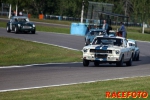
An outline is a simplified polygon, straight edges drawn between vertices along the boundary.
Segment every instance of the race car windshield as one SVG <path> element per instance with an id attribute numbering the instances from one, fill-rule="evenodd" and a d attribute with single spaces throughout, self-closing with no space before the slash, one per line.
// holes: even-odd
<path id="1" fill-rule="evenodd" d="M 112 38 L 103 38 L 99 37 L 95 39 L 92 44 L 95 45 L 110 45 L 121 46 L 122 44 L 122 39 Z"/>
<path id="2" fill-rule="evenodd" d="M 89 34 L 91 35 L 95 35 L 95 36 L 99 35 L 103 35 L 105 33 L 102 31 L 93 31 Z"/>
<path id="3" fill-rule="evenodd" d="M 18 18 L 18 20 L 17 18 L 18 22 L 29 22 L 29 19 L 27 18 Z"/>

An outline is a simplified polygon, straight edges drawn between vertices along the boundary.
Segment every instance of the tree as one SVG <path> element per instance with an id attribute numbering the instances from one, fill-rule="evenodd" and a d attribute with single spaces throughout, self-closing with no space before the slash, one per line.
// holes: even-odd
<path id="1" fill-rule="evenodd" d="M 129 16 L 133 11 L 133 5 L 131 1 L 132 0 L 123 0 L 121 1 L 124 12 L 125 17 L 126 16 Z"/>

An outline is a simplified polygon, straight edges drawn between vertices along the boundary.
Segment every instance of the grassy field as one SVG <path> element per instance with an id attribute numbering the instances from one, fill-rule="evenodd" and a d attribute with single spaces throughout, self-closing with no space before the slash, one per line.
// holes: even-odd
<path id="1" fill-rule="evenodd" d="M 30 18 L 31 22 L 32 21 L 42 22 L 49 23 L 61 24 L 66 25 L 71 25 L 72 22 L 70 21 L 66 21 L 60 20 L 62 21 L 56 20 L 46 20 L 48 19 L 44 20 L 46 19 L 41 20 L 33 18 Z"/>
<path id="2" fill-rule="evenodd" d="M 65 28 L 53 27 L 45 26 L 41 26 L 37 25 L 36 27 L 37 31 L 51 32 L 55 32 L 59 33 L 70 34 L 70 29 L 69 28 Z"/>
<path id="3" fill-rule="evenodd" d="M 111 98 L 106 98 L 106 92 L 111 92 L 109 93 L 118 92 L 139 92 L 139 91 L 148 93 L 148 95 L 150 95 L 150 77 L 137 77 L 135 78 L 130 78 L 114 80 L 107 81 L 103 81 L 91 83 L 72 85 L 67 86 L 63 86 L 44 88 L 39 89 L 23 90 L 16 91 L 4 92 L 0 93 L 0 100 L 106 100 Z M 110 100 L 136 100 L 130 96 L 129 98 L 124 99 L 118 98 L 114 98 Z M 150 97 L 149 97 L 145 99 L 141 97 L 143 96 L 137 96 L 136 99 L 143 100 L 150 100 Z M 113 96 L 109 95 L 107 96 L 111 96 L 111 97 Z M 139 98 L 140 97 L 142 98 Z"/>
<path id="4" fill-rule="evenodd" d="M 145 34 L 134 32 L 128 32 L 127 37 L 127 38 L 132 39 L 144 41 L 150 41 L 150 34 Z"/>
<path id="5" fill-rule="evenodd" d="M 62 48 L 54 46 L 43 44 L 26 41 L 21 40 L 17 39 L 8 38 L 2 37 L 0 37 L 0 66 L 17 65 L 31 64 L 36 63 L 44 63 L 67 62 L 81 62 L 82 60 L 81 61 L 82 56 L 82 52 L 80 51 L 75 51 Z"/>

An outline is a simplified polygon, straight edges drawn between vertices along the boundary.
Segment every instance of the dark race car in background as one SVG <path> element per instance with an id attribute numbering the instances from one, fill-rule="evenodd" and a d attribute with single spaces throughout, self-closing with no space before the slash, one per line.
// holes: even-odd
<path id="1" fill-rule="evenodd" d="M 7 24 L 6 28 L 7 32 L 11 32 L 12 31 L 16 33 L 23 32 L 29 32 L 33 34 L 35 34 L 36 30 L 36 29 L 35 25 L 31 22 L 30 22 L 28 18 L 24 16 L 13 16 L 13 18 L 12 16 Z"/>
<path id="2" fill-rule="evenodd" d="M 85 36 L 85 45 L 89 45 L 93 40 L 96 36 L 110 36 L 108 37 L 116 36 L 116 32 L 112 30 L 108 31 L 110 32 L 108 33 L 103 29 L 90 29 L 89 31 Z"/>

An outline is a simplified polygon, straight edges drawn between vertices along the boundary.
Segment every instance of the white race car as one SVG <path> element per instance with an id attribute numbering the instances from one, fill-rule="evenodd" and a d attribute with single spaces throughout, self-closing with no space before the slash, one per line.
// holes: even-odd
<path id="1" fill-rule="evenodd" d="M 137 45 L 136 41 L 132 39 L 127 39 L 128 41 L 129 46 L 131 47 L 134 55 L 133 54 L 133 59 L 134 61 L 138 61 L 139 60 L 140 50 L 138 46 Z"/>
<path id="2" fill-rule="evenodd" d="M 99 66 L 100 63 L 115 63 L 117 67 L 118 66 L 123 66 L 123 63 L 126 63 L 127 66 L 131 66 L 132 64 L 133 53 L 131 47 L 129 47 L 129 46 L 126 39 L 122 37 L 110 37 L 96 36 L 90 45 L 86 46 L 84 46 L 82 51 L 83 53 L 83 66 L 88 66 L 90 62 L 94 62 L 95 67 L 96 66 Z"/>

